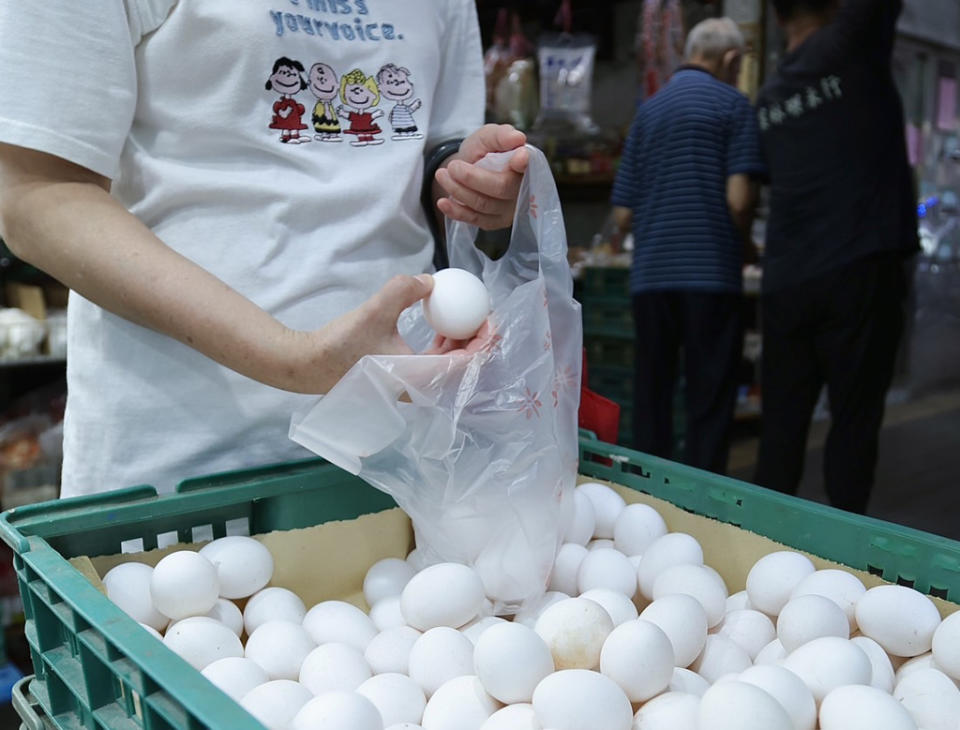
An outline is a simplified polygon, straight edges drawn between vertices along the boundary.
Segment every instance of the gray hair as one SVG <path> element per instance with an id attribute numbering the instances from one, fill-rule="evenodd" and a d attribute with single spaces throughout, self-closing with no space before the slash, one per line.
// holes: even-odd
<path id="1" fill-rule="evenodd" d="M 719 59 L 730 50 L 744 51 L 745 41 L 742 33 L 736 23 L 728 17 L 721 18 L 710 18 L 699 23 L 690 32 L 686 40 L 685 55 L 687 61 L 697 58 L 712 60 Z"/>

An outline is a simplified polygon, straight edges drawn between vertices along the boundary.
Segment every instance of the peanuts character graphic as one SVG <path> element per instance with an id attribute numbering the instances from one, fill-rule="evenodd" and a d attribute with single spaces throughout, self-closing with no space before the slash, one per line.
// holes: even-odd
<path id="1" fill-rule="evenodd" d="M 282 56 L 275 61 L 271 75 L 266 83 L 265 88 L 276 92 L 281 96 L 273 105 L 273 116 L 269 128 L 281 130 L 280 142 L 297 144 L 311 141 L 310 137 L 300 137 L 300 130 L 308 128 L 301 120 L 306 107 L 294 100 L 294 96 L 307 88 L 307 83 L 303 76 L 304 68 L 300 62 Z"/>
<path id="2" fill-rule="evenodd" d="M 414 93 L 414 88 L 410 80 L 411 74 L 409 70 L 391 63 L 383 66 L 377 74 L 377 79 L 382 95 L 386 98 L 397 103 L 390 112 L 389 120 L 394 132 L 392 139 L 396 140 L 409 139 L 420 139 L 424 136 L 419 133 L 413 114 L 422 106 L 421 99 L 410 100 Z"/>
<path id="3" fill-rule="evenodd" d="M 369 111 L 379 103 L 380 93 L 376 80 L 371 76 L 366 76 L 360 69 L 355 69 L 341 77 L 340 88 L 340 97 L 344 105 L 337 108 L 338 114 L 350 122 L 350 128 L 343 133 L 355 135 L 357 139 L 350 144 L 354 146 L 381 145 L 384 140 L 373 136 L 382 133 L 382 129 L 373 121 L 384 114 L 381 109 Z"/>
<path id="4" fill-rule="evenodd" d="M 334 71 L 329 65 L 322 63 L 316 63 L 309 69 L 309 89 L 318 100 L 313 110 L 312 119 L 316 139 L 320 141 L 337 143 L 342 142 L 340 122 L 334 103 L 338 93 L 338 80 Z"/>

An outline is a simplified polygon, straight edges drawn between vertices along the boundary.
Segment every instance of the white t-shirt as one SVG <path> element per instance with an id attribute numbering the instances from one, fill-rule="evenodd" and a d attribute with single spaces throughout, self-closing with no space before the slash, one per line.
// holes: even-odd
<path id="1" fill-rule="evenodd" d="M 480 40 L 473 0 L 108 0 L 104 2 L 38 3 L 0 0 L 0 141 L 56 154 L 113 179 L 113 194 L 165 242 L 295 329 L 312 330 L 365 301 L 393 274 L 429 271 L 434 246 L 419 202 L 424 150 L 441 141 L 467 135 L 482 124 L 484 96 Z M 262 385 L 222 367 L 176 341 L 123 320 L 74 294 L 70 299 L 63 496 L 147 483 L 167 492 L 183 478 L 312 455 L 287 439 L 289 417 L 306 399 Z"/>

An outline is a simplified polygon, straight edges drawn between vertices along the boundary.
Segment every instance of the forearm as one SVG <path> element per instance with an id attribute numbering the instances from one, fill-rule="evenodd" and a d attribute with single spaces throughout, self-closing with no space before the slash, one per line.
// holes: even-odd
<path id="1" fill-rule="evenodd" d="M 109 195 L 102 180 L 77 167 L 71 179 L 56 179 L 43 175 L 44 156 L 26 152 L 13 161 L 5 154 L 0 169 L 0 232 L 16 255 L 50 274 L 74 291 L 114 314 L 167 335 L 186 344 L 227 367 L 269 385 L 298 391 L 300 387 L 296 362 L 283 362 L 277 353 L 290 352 L 292 341 L 300 336 L 208 272 L 164 244 L 153 233 Z"/>
<path id="2" fill-rule="evenodd" d="M 632 212 L 630 208 L 619 206 L 613 206 L 613 217 L 618 233 L 623 236 L 630 232 L 632 217 Z"/>

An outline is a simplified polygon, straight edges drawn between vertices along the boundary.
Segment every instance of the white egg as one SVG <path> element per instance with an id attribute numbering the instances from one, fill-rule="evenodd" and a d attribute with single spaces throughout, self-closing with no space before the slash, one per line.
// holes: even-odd
<path id="1" fill-rule="evenodd" d="M 157 630 L 150 626 L 146 624 L 140 623 L 139 625 L 143 628 L 152 636 L 157 639 L 161 641 L 163 640 L 163 636 Z"/>
<path id="2" fill-rule="evenodd" d="M 681 692 L 666 692 L 643 705 L 634 716 L 632 730 L 698 730 L 699 722 L 699 716 L 700 696 Z"/>
<path id="3" fill-rule="evenodd" d="M 244 655 L 261 666 L 272 680 L 279 679 L 297 680 L 304 660 L 317 645 L 303 627 L 286 621 L 269 621 L 260 625 L 247 640 Z"/>
<path id="4" fill-rule="evenodd" d="M 191 616 L 202 616 L 214 606 L 219 596 L 219 587 L 216 568 L 204 557 L 195 552 L 185 550 L 171 553 L 159 561 L 153 571 L 150 582 L 150 594 L 153 604 L 158 611 L 173 620 L 177 620 Z"/>
<path id="5" fill-rule="evenodd" d="M 791 551 L 778 551 L 760 558 L 749 571 L 746 582 L 746 589 L 750 601 L 754 609 L 759 610 L 771 616 L 777 616 L 798 584 L 809 575 L 815 572 L 815 566 L 805 555 Z"/>
<path id="6" fill-rule="evenodd" d="M 461 633 L 469 639 L 476 646 L 479 637 L 489 628 L 500 623 L 506 623 L 505 619 L 495 616 L 483 616 L 485 617 L 475 619 L 459 629 Z"/>
<path id="7" fill-rule="evenodd" d="M 739 681 L 757 686 L 765 691 L 776 700 L 786 711 L 791 720 L 794 730 L 815 730 L 817 719 L 817 706 L 811 691 L 798 676 L 783 667 L 770 665 L 762 665 L 749 668 L 739 675 Z"/>
<path id="8" fill-rule="evenodd" d="M 344 643 L 330 642 L 314 648 L 301 660 L 297 680 L 309 689 L 316 696 L 328 691 L 354 691 L 372 676 L 372 670 L 365 658 L 355 647 Z"/>
<path id="9" fill-rule="evenodd" d="M 386 728 L 386 730 L 423 730 L 422 726 L 418 724 L 410 723 L 401 723 L 393 725 Z"/>
<path id="10" fill-rule="evenodd" d="M 791 599 L 782 609 L 777 620 L 777 637 L 788 653 L 814 639 L 826 636 L 833 636 L 845 639 L 849 639 L 849 623 L 843 610 L 832 600 L 816 594 L 805 594 Z"/>
<path id="11" fill-rule="evenodd" d="M 153 567 L 141 563 L 130 562 L 118 565 L 107 572 L 102 581 L 106 589 L 108 598 L 137 622 L 147 625 L 157 631 L 163 631 L 169 623 L 170 619 L 155 608 L 151 598 L 150 589 Z"/>
<path id="12" fill-rule="evenodd" d="M 535 630 L 549 647 L 556 669 L 593 669 L 599 666 L 600 654 L 605 641 L 614 628 L 610 616 L 599 604 L 584 598 L 571 598 L 556 603 L 545 610 L 535 624 Z"/>
<path id="13" fill-rule="evenodd" d="M 673 648 L 666 634 L 657 625 L 641 619 L 617 626 L 610 634 L 602 647 L 600 662 L 600 671 L 619 685 L 632 703 L 644 702 L 661 693 L 668 687 L 673 674 Z"/>
<path id="14" fill-rule="evenodd" d="M 670 640 L 674 653 L 674 665 L 678 667 L 688 667 L 701 654 L 707 639 L 707 615 L 699 601 L 688 595 L 678 594 L 663 597 L 653 602 L 640 613 L 640 618 L 652 622 L 661 628 Z"/>
<path id="15" fill-rule="evenodd" d="M 903 657 L 914 657 L 931 650 L 933 635 L 941 621 L 939 611 L 928 597 L 913 589 L 897 585 L 882 585 L 868 590 L 856 603 L 856 620 L 862 634 L 877 641 L 888 653 Z"/>
<path id="16" fill-rule="evenodd" d="M 872 674 L 872 667 L 870 661 L 864 651 L 850 641 L 837 637 L 821 637 L 805 644 L 792 652 L 783 660 L 782 666 L 794 673 L 810 688 L 816 702 L 820 703 L 830 692 L 839 687 L 856 684 L 869 685 Z"/>
<path id="17" fill-rule="evenodd" d="M 784 708 L 764 690 L 754 685 L 738 681 L 727 681 L 715 685 L 705 693 L 700 702 L 698 730 L 793 730 L 793 725 L 789 716 Z"/>
<path id="18" fill-rule="evenodd" d="M 614 535 L 615 524 L 626 504 L 622 497 L 610 487 L 599 483 L 587 482 L 578 486 L 576 490 L 586 495 L 590 500 L 594 508 L 596 522 L 593 536 L 597 538 L 612 539 Z"/>
<path id="19" fill-rule="evenodd" d="M 246 603 L 243 614 L 245 631 L 249 637 L 259 626 L 268 621 L 275 620 L 283 620 L 300 625 L 303 620 L 306 610 L 302 600 L 294 593 L 287 589 L 279 587 L 269 587 L 263 589 L 251 597 Z"/>
<path id="20" fill-rule="evenodd" d="M 420 723 L 426 704 L 426 698 L 421 688 L 409 677 L 396 673 L 388 673 L 372 677 L 358 687 L 356 692 L 370 700 L 381 714 L 383 725 L 391 725 L 403 722 Z"/>
<path id="21" fill-rule="evenodd" d="M 364 653 L 364 657 L 374 674 L 389 673 L 409 674 L 409 656 L 413 646 L 422 634 L 408 625 L 383 631 L 371 640 Z"/>
<path id="22" fill-rule="evenodd" d="M 330 600 L 322 602 L 312 607 L 304 616 L 302 624 L 304 628 L 317 645 L 329 642 L 341 642 L 356 647 L 362 654 L 370 642 L 378 633 L 377 629 L 370 617 L 354 605 L 343 601 Z"/>
<path id="23" fill-rule="evenodd" d="M 489 717 L 478 730 L 543 730 L 537 718 L 532 705 L 527 703 L 519 703 L 502 708 Z"/>
<path id="24" fill-rule="evenodd" d="M 439 563 L 420 571 L 408 582 L 401 595 L 401 610 L 407 624 L 422 631 L 441 626 L 457 628 L 467 623 L 477 616 L 483 606 L 485 598 L 483 585 L 478 574 L 468 566 L 455 563 Z"/>
<path id="25" fill-rule="evenodd" d="M 547 677 L 539 684 L 534 692 L 532 703 L 538 720 L 545 729 L 557 730 L 631 730 L 633 712 L 629 700 L 618 685 L 603 674 L 583 669 L 571 669 L 556 672 Z"/>
<path id="26" fill-rule="evenodd" d="M 708 635 L 702 652 L 690 666 L 690 669 L 701 675 L 709 682 L 713 683 L 726 674 L 739 673 L 753 665 L 746 651 L 726 637 L 715 635 Z"/>
<path id="27" fill-rule="evenodd" d="M 269 677 L 261 667 L 251 660 L 243 657 L 225 657 L 209 664 L 201 672 L 207 679 L 232 698 L 239 703 L 247 693 L 256 687 L 269 681 Z"/>
<path id="28" fill-rule="evenodd" d="M 653 585 L 653 600 L 675 594 L 684 594 L 692 596 L 700 602 L 706 613 L 709 627 L 714 627 L 722 621 L 728 592 L 725 584 L 720 576 L 706 566 L 691 564 L 682 564 L 667 568 L 658 575 Z"/>
<path id="29" fill-rule="evenodd" d="M 745 590 L 731 594 L 728 598 L 725 605 L 725 613 L 729 613 L 736 610 L 755 610 L 749 600 L 749 596 Z"/>
<path id="30" fill-rule="evenodd" d="M 541 597 L 530 601 L 529 605 L 525 605 L 514 617 L 514 622 L 522 624 L 532 628 L 535 626 L 537 620 L 547 608 L 561 601 L 571 598 L 571 596 L 563 592 L 555 591 L 549 591 Z"/>
<path id="31" fill-rule="evenodd" d="M 687 669 L 679 667 L 675 667 L 668 687 L 668 691 L 681 693 L 692 694 L 700 697 L 709 689 L 710 685 L 703 677 L 696 673 Z"/>
<path id="32" fill-rule="evenodd" d="M 777 631 L 771 619 L 761 612 L 750 609 L 733 610 L 726 614 L 721 622 L 716 628 L 716 633 L 729 639 L 745 650 L 753 661 L 763 648 L 777 637 Z"/>
<path id="33" fill-rule="evenodd" d="M 489 315 L 491 303 L 489 294 L 483 282 L 473 274 L 463 269 L 449 268 L 433 273 L 433 290 L 423 301 L 423 312 L 427 321 L 436 333 L 455 340 L 464 340 L 473 337 Z"/>
<path id="34" fill-rule="evenodd" d="M 372 606 L 370 610 L 369 616 L 377 630 L 382 632 L 388 629 L 406 625 L 400 606 L 400 600 L 399 596 L 390 596 L 382 599 Z"/>
<path id="35" fill-rule="evenodd" d="M 363 593 L 368 605 L 373 606 L 385 598 L 399 597 L 406 585 L 416 572 L 412 566 L 405 560 L 394 558 L 385 558 L 373 564 L 366 573 L 363 584 Z"/>
<path id="36" fill-rule="evenodd" d="M 575 489 L 571 493 L 572 510 L 568 518 L 564 532 L 564 542 L 584 546 L 589 543 L 595 531 L 596 525 L 596 513 L 591 500 L 585 492 Z"/>
<path id="37" fill-rule="evenodd" d="M 274 569 L 274 563 L 271 553 L 263 544 L 252 538 L 244 536 L 227 536 L 212 541 L 199 550 L 199 554 L 205 557 L 216 567 L 220 589 L 220 595 L 225 598 L 236 599 L 249 597 L 266 586 L 272 577 Z"/>
<path id="38" fill-rule="evenodd" d="M 313 698 L 301 707 L 290 725 L 290 730 L 382 730 L 383 726 L 379 711 L 369 699 L 353 692 L 332 691 Z"/>
<path id="39" fill-rule="evenodd" d="M 601 605 L 610 616 L 615 627 L 632 620 L 638 618 L 638 610 L 632 600 L 621 592 L 604 588 L 596 588 L 582 593 L 579 597 L 594 601 Z"/>
<path id="40" fill-rule="evenodd" d="M 943 671 L 935 661 L 932 653 L 926 653 L 901 662 L 895 671 L 894 680 L 894 687 L 905 677 L 912 673 L 921 669 L 934 668 Z M 888 654 L 893 666 L 895 661 L 899 661 L 902 659 Z"/>
<path id="41" fill-rule="evenodd" d="M 856 645 L 864 651 L 871 663 L 871 676 L 870 685 L 889 693 L 894 690 L 894 670 L 888 655 L 878 643 L 868 637 L 858 636 L 851 639 L 852 643 Z"/>
<path id="42" fill-rule="evenodd" d="M 581 565 L 588 554 L 588 550 L 581 545 L 574 543 L 565 543 L 560 549 L 555 560 L 548 587 L 552 591 L 557 591 L 572 595 L 578 594 L 578 574 Z"/>
<path id="43" fill-rule="evenodd" d="M 870 686 L 851 685 L 837 688 L 827 695 L 820 706 L 819 718 L 821 730 L 917 730 L 917 727 L 904 707 L 887 693 Z"/>
<path id="44" fill-rule="evenodd" d="M 413 568 L 415 572 L 418 572 L 429 565 L 425 552 L 419 549 L 415 548 L 406 556 L 406 562 Z"/>
<path id="45" fill-rule="evenodd" d="M 580 593 L 599 588 L 603 588 L 617 591 L 631 598 L 637 590 L 637 583 L 636 572 L 628 558 L 617 550 L 604 548 L 589 552 L 583 560 L 579 568 L 577 584 Z"/>
<path id="46" fill-rule="evenodd" d="M 919 728 L 926 730 L 957 730 L 957 725 L 960 720 L 960 690 L 949 677 L 937 669 L 925 668 L 911 673 L 896 684 L 893 695 L 907 710 Z"/>
<path id="47" fill-rule="evenodd" d="M 555 667 L 550 650 L 542 638 L 533 630 L 521 624 L 505 622 L 486 630 L 477 642 L 474 657 L 474 665 L 476 674 L 487 693 L 499 701 L 508 704 L 530 702 L 534 690 L 541 680 L 553 672 Z"/>
<path id="48" fill-rule="evenodd" d="M 667 568 L 683 564 L 692 564 L 703 565 L 703 555 L 702 548 L 695 538 L 685 533 L 669 533 L 652 542 L 644 553 L 638 569 L 638 585 L 640 593 L 648 599 L 653 599 L 653 589 L 656 578 Z"/>
<path id="49" fill-rule="evenodd" d="M 614 527 L 614 540 L 616 548 L 621 552 L 627 555 L 641 555 L 653 541 L 667 534 L 667 526 L 660 514 L 653 508 L 644 504 L 630 504 L 623 509 L 618 517 Z"/>
<path id="50" fill-rule="evenodd" d="M 501 708 L 500 704 L 484 690 L 477 676 L 468 675 L 455 678 L 442 685 L 428 700 L 421 723 L 425 730 L 477 730 L 495 712 Z"/>
<path id="51" fill-rule="evenodd" d="M 786 657 L 788 653 L 781 643 L 779 639 L 775 639 L 763 647 L 753 660 L 755 665 L 776 664 Z"/>
<path id="52" fill-rule="evenodd" d="M 163 640 L 164 644 L 198 670 L 202 670 L 213 662 L 226 657 L 243 657 L 244 651 L 240 639 L 226 626 L 206 617 L 188 617 L 177 622 L 168 628 Z"/>
<path id="53" fill-rule="evenodd" d="M 312 695 L 308 689 L 299 683 L 289 680 L 274 680 L 254 688 L 244 696 L 239 704 L 270 730 L 289 730 L 290 723 L 305 704 L 312 699 Z"/>
<path id="54" fill-rule="evenodd" d="M 851 633 L 856 629 L 855 607 L 858 600 L 866 592 L 866 588 L 857 577 L 843 570 L 826 569 L 816 571 L 802 579 L 793 590 L 790 598 L 795 598 L 801 595 L 814 594 L 823 596 L 835 602 L 844 612 L 848 619 Z"/>
<path id="55" fill-rule="evenodd" d="M 955 680 L 960 680 L 960 611 L 945 618 L 935 632 L 932 641 L 932 652 L 937 665 L 949 676 Z"/>
<path id="56" fill-rule="evenodd" d="M 441 686 L 450 680 L 461 676 L 474 675 L 474 644 L 456 629 L 441 626 L 426 631 L 414 644 L 409 655 L 409 675 L 424 691 L 428 698 Z"/>
<path id="57" fill-rule="evenodd" d="M 238 637 L 242 635 L 244 630 L 244 625 L 243 616 L 239 608 L 230 600 L 223 598 L 219 598 L 211 610 L 204 615 L 218 621 L 229 627 Z"/>

